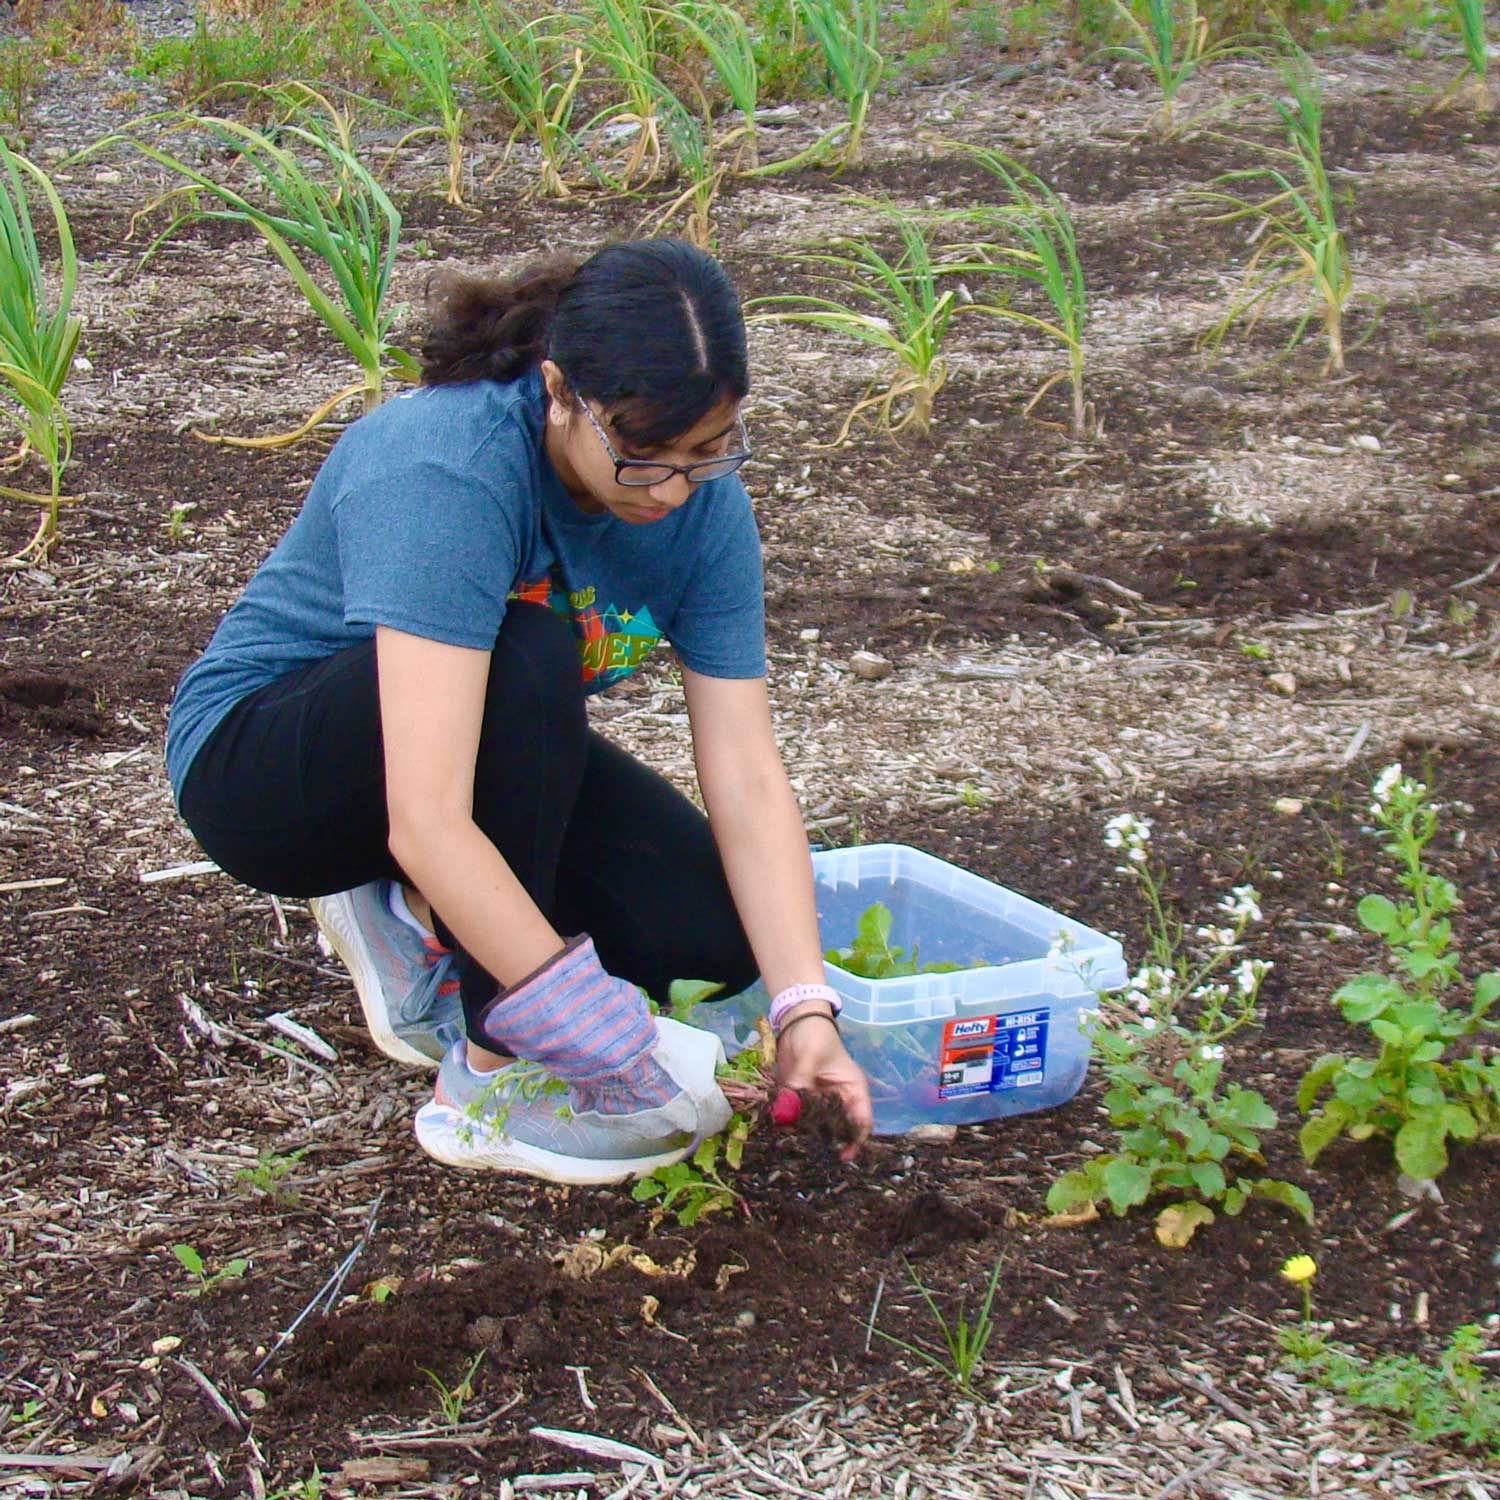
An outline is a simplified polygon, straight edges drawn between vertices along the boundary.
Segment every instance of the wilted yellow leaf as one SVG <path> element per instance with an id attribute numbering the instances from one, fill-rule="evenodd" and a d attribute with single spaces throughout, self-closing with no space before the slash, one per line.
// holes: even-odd
<path id="1" fill-rule="evenodd" d="M 1076 1209 L 1046 1216 L 1041 1221 L 1044 1227 L 1073 1228 L 1095 1221 L 1099 1216 L 1095 1203 L 1089 1202 Z"/>
<path id="2" fill-rule="evenodd" d="M 1186 1202 L 1164 1208 L 1157 1218 L 1155 1232 L 1159 1243 L 1170 1248 L 1182 1248 L 1188 1243 L 1200 1226 L 1213 1222 L 1216 1214 L 1204 1204 L 1193 1202 Z"/>
<path id="3" fill-rule="evenodd" d="M 732 1276 L 748 1270 L 748 1265 L 723 1262 L 715 1276 L 715 1290 L 721 1293 L 726 1289 Z"/>
<path id="4" fill-rule="evenodd" d="M 696 1268 L 696 1252 L 690 1248 L 684 1255 L 678 1257 L 665 1267 L 657 1263 L 648 1255 L 640 1251 L 633 1251 L 628 1258 L 632 1267 L 643 1274 L 650 1276 L 662 1276 L 684 1279 Z"/>

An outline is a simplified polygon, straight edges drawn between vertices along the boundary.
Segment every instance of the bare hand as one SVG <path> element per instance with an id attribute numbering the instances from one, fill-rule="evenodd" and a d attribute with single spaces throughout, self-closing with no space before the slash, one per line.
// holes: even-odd
<path id="1" fill-rule="evenodd" d="M 833 1095 L 841 1106 L 853 1137 L 839 1152 L 842 1161 L 853 1161 L 872 1130 L 873 1114 L 866 1076 L 847 1052 L 832 1020 L 810 1017 L 801 1024 L 787 1026 L 777 1044 L 777 1075 L 783 1087 Z"/>

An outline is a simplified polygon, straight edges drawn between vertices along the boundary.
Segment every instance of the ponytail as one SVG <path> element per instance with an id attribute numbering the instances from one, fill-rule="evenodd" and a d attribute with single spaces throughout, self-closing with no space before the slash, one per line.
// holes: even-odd
<path id="1" fill-rule="evenodd" d="M 431 290 L 432 322 L 420 350 L 424 385 L 461 383 L 481 379 L 509 382 L 523 374 L 546 356 L 548 332 L 560 298 L 577 273 L 578 261 L 561 255 L 532 265 L 505 279 L 454 274 L 435 280 Z"/>
<path id="2" fill-rule="evenodd" d="M 580 264 L 566 257 L 550 258 L 505 279 L 451 276 L 435 284 L 433 324 L 421 348 L 424 384 L 514 380 L 545 358 L 558 364 L 574 396 L 598 401 L 627 440 L 648 448 L 681 435 L 715 407 L 741 400 L 750 388 L 744 324 L 733 288 L 718 261 L 682 240 L 663 238 L 610 244 Z"/>

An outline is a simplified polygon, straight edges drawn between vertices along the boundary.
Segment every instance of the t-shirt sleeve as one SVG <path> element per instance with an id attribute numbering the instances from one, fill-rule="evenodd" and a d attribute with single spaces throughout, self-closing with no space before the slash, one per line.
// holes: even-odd
<path id="1" fill-rule="evenodd" d="M 674 615 L 665 632 L 686 667 L 703 675 L 722 678 L 752 678 L 766 675 L 763 573 L 760 541 L 749 496 L 736 475 L 715 483 L 722 492 L 701 497 L 707 503 L 691 572 Z"/>
<path id="2" fill-rule="evenodd" d="M 420 452 L 371 454 L 351 465 L 333 505 L 342 578 L 345 624 L 382 625 L 446 644 L 488 650 L 493 646 L 522 557 L 517 518 L 528 479 L 516 464 L 444 452 L 437 443 Z"/>

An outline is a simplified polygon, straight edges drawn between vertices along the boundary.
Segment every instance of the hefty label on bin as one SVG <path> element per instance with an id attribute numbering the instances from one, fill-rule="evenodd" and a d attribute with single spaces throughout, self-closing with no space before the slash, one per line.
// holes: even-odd
<path id="1" fill-rule="evenodd" d="M 1045 1078 L 1046 1044 L 1051 1011 L 1046 1007 L 1013 1013 L 950 1020 L 944 1027 L 938 1088 L 940 1100 L 1040 1085 Z"/>

